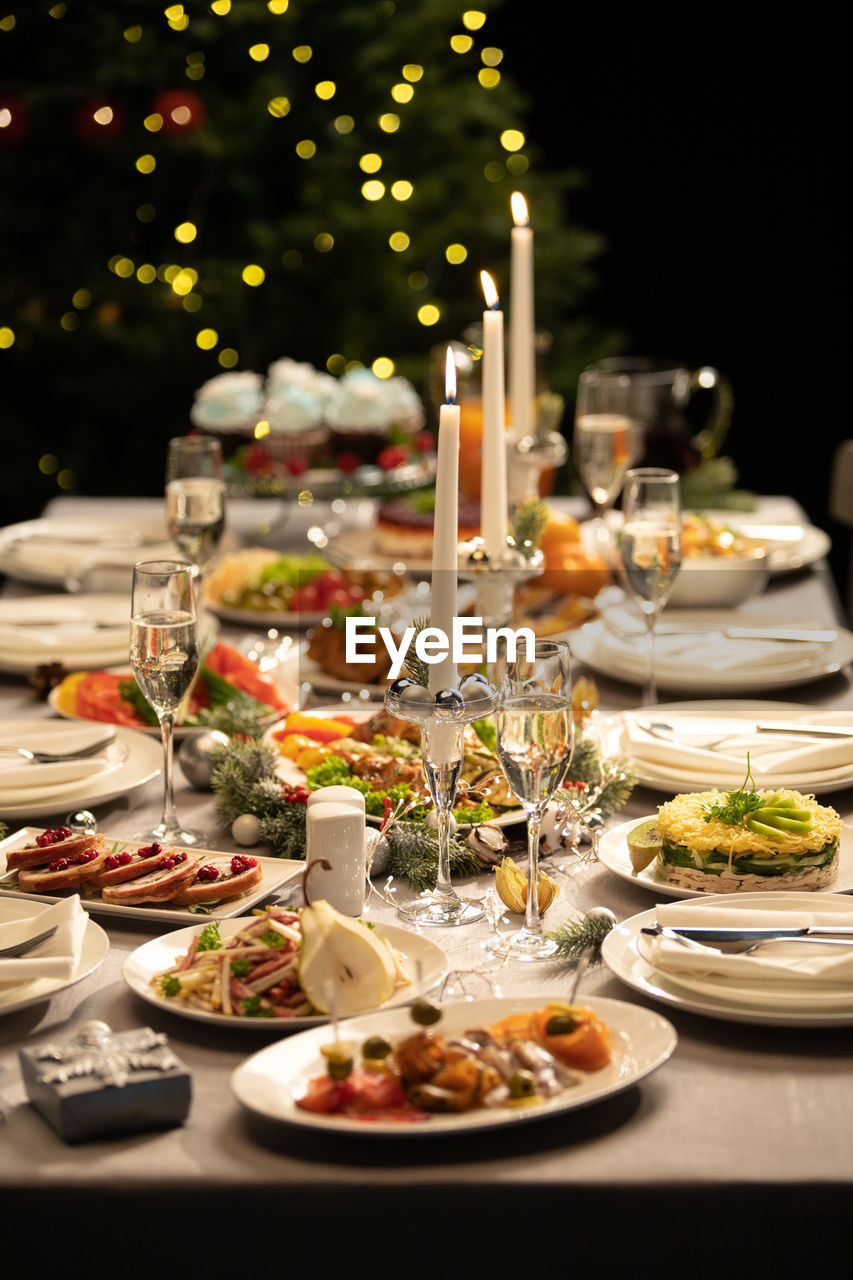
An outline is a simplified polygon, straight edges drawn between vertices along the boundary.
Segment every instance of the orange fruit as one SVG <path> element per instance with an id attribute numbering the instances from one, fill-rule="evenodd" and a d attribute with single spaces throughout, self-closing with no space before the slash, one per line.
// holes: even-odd
<path id="1" fill-rule="evenodd" d="M 552 561 L 557 562 L 562 554 L 562 550 L 567 544 L 576 546 L 580 541 L 580 527 L 578 521 L 570 516 L 561 514 L 551 511 L 539 541 L 539 546 L 546 558 L 546 565 Z"/>
<path id="2" fill-rule="evenodd" d="M 586 550 L 579 544 L 564 543 L 558 553 L 556 547 L 551 556 L 546 555 L 546 568 L 537 582 L 556 592 L 567 595 L 574 594 L 593 599 L 604 586 L 608 585 L 611 579 L 610 570 L 605 560 L 598 553 Z"/>

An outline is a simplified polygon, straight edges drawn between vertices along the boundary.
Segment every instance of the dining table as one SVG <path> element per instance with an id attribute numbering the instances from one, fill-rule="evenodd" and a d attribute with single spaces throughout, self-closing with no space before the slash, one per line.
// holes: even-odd
<path id="1" fill-rule="evenodd" d="M 796 1026 L 712 1016 L 660 1001 L 629 986 L 595 957 L 581 976 L 579 995 L 635 1005 L 669 1021 L 678 1039 L 669 1060 L 636 1083 L 587 1106 L 493 1130 L 353 1134 L 298 1127 L 245 1109 L 230 1088 L 233 1071 L 288 1028 L 207 1025 L 141 999 L 122 978 L 126 959 L 170 926 L 161 921 L 100 916 L 110 947 L 96 972 L 52 996 L 0 1017 L 0 1184 L 7 1246 L 24 1248 L 37 1266 L 110 1261 L 115 1274 L 176 1274 L 180 1268 L 282 1270 L 295 1263 L 325 1273 L 351 1264 L 388 1277 L 523 1268 L 525 1274 L 620 1274 L 677 1267 L 682 1274 L 718 1274 L 721 1267 L 791 1273 L 803 1265 L 824 1268 L 846 1250 L 853 1197 L 853 1022 Z M 119 1032 L 147 1026 L 164 1035 L 191 1077 L 191 1104 L 183 1124 L 75 1142 L 63 1142 L 27 1099 L 18 1053 L 64 1039 L 93 1019 Z M 843 629 L 843 609 L 824 557 L 777 576 L 738 613 L 753 626 L 770 617 Z M 655 888 L 566 850 L 551 855 L 564 912 L 609 908 L 619 923 L 656 906 Z M 229 509 L 231 535 L 239 545 L 276 534 L 279 546 L 304 545 L 306 528 L 369 519 L 369 504 L 323 511 L 286 510 L 249 500 Z M 566 999 L 573 985 L 573 960 L 505 963 L 494 977 L 503 996 Z M 161 779 L 156 778 L 95 808 L 99 831 L 124 839 L 160 818 Z M 853 675 L 848 664 L 815 680 L 754 695 L 811 707 L 815 716 L 853 709 Z M 182 821 L 209 832 L 211 849 L 247 853 L 220 821 L 211 789 L 191 785 L 178 766 L 175 799 Z M 54 500 L 45 514 L 70 521 L 118 512 L 127 530 L 161 509 L 160 499 L 90 499 L 68 495 Z M 421 930 L 445 951 L 451 972 L 488 971 L 485 925 Z M 0 720 L 52 719 L 52 709 L 20 674 L 0 675 Z M 637 707 L 640 684 L 593 671 L 602 716 Z M 603 830 L 652 814 L 666 797 L 639 784 Z M 369 921 L 394 923 L 397 914 L 376 881 L 364 911 Z M 819 797 L 853 825 L 853 785 Z M 47 588 L 9 575 L 3 580 L 2 599 L 36 596 Z M 760 501 L 779 518 L 805 518 L 792 498 L 771 496 Z M 488 870 L 463 886 L 475 898 L 490 893 L 495 877 Z M 247 628 L 222 621 L 219 635 L 239 644 Z M 45 822 L 36 815 L 6 821 L 9 830 Z M 553 499 L 563 510 L 581 513 L 582 501 Z"/>

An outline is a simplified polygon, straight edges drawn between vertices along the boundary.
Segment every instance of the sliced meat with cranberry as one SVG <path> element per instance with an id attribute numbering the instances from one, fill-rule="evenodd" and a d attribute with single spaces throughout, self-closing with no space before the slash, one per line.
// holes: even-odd
<path id="1" fill-rule="evenodd" d="M 264 872 L 257 859 L 243 855 L 226 855 L 207 860 L 200 866 L 197 877 L 189 886 L 180 891 L 173 901 L 177 906 L 232 899 L 240 895 L 260 882 Z"/>
<path id="2" fill-rule="evenodd" d="M 103 843 L 103 837 L 95 834 L 74 834 L 67 826 L 54 829 L 47 829 L 31 843 L 21 848 L 10 851 L 6 856 L 6 870 L 23 867 L 46 866 L 60 857 L 68 857 L 88 851 Z"/>
<path id="3" fill-rule="evenodd" d="M 156 842 L 150 845 L 141 847 L 135 850 L 123 849 L 108 853 L 104 869 L 89 882 L 91 888 L 98 889 L 136 879 L 152 871 L 161 856 L 174 853 L 173 849 L 165 847 Z"/>
<path id="4" fill-rule="evenodd" d="M 105 886 L 101 891 L 102 902 L 113 905 L 134 905 L 145 902 L 172 901 L 178 893 L 194 880 L 201 863 L 201 859 L 184 851 L 177 851 L 167 847 L 146 874 L 122 883 Z"/>
<path id="5" fill-rule="evenodd" d="M 104 868 L 109 849 L 101 839 L 101 845 L 74 853 L 57 856 L 46 866 L 21 868 L 18 873 L 18 888 L 25 893 L 53 894 L 71 888 L 78 888 L 87 883 Z"/>

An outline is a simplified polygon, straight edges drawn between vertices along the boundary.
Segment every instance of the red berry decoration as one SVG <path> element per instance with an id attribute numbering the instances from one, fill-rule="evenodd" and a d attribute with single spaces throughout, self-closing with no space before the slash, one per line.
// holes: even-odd
<path id="1" fill-rule="evenodd" d="M 380 452 L 377 460 L 380 467 L 384 470 L 392 470 L 406 463 L 410 457 L 410 452 L 408 447 L 404 445 L 393 445 L 387 447 Z"/>
<path id="2" fill-rule="evenodd" d="M 294 458 L 286 461 L 286 470 L 292 476 L 297 477 L 301 475 L 308 469 L 308 465 L 305 459 L 301 458 Z"/>
<path id="3" fill-rule="evenodd" d="M 349 452 L 344 452 L 339 455 L 337 459 L 338 468 L 345 474 L 352 474 L 357 470 L 361 464 L 360 460 L 356 454 Z"/>
<path id="4" fill-rule="evenodd" d="M 198 872 L 197 879 L 205 881 L 216 881 L 219 877 L 219 869 L 210 863 L 201 867 Z"/>
<path id="5" fill-rule="evenodd" d="M 435 447 L 433 434 L 428 431 L 422 431 L 417 434 L 415 438 L 414 445 L 417 452 L 422 453 L 426 453 L 433 452 Z"/>

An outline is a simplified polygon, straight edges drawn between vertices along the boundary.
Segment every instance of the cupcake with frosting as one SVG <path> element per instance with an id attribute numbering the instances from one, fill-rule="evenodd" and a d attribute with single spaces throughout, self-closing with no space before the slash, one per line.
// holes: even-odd
<path id="1" fill-rule="evenodd" d="M 360 368 L 349 371 L 337 381 L 338 394 L 328 407 L 328 418 L 333 456 L 349 455 L 364 463 L 374 463 L 387 444 L 404 442 L 414 437 L 424 424 L 423 405 L 411 384 L 401 375 L 382 380 L 368 369 Z"/>
<path id="2" fill-rule="evenodd" d="M 199 431 L 219 438 L 226 456 L 252 437 L 264 403 L 264 385 L 262 375 L 247 371 L 232 371 L 220 374 L 207 381 L 197 390 L 190 412 L 190 420 Z"/>
<path id="3" fill-rule="evenodd" d="M 296 461 L 307 465 L 322 458 L 329 435 L 327 420 L 329 409 L 337 393 L 337 383 L 330 375 L 320 372 L 308 363 L 282 358 L 269 367 L 262 416 L 269 428 L 262 441 L 271 459 L 286 464 Z"/>

